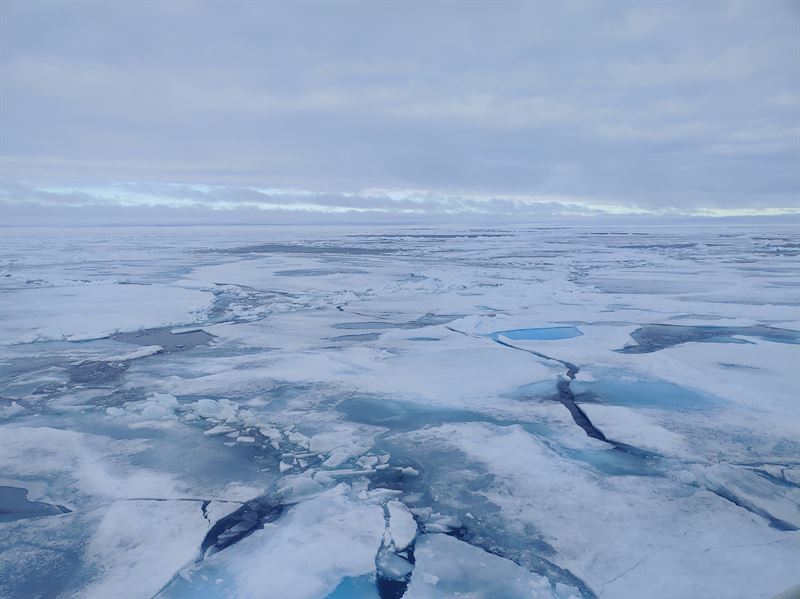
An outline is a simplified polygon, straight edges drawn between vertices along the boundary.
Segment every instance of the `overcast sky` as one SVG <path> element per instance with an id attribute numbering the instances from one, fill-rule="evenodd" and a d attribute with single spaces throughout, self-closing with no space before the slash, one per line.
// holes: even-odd
<path id="1" fill-rule="evenodd" d="M 0 146 L 0 209 L 7 223 L 92 222 L 268 222 L 307 218 L 476 218 L 622 214 L 676 215 L 797 214 L 800 201 L 800 2 L 430 2 L 45 2 L 0 2 Z"/>

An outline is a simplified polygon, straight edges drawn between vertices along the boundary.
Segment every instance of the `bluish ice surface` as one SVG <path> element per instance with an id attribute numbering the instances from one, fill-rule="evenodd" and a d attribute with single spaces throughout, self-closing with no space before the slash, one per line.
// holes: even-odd
<path id="1" fill-rule="evenodd" d="M 615 377 L 614 373 L 605 373 L 602 379 L 591 382 L 575 382 L 573 386 L 578 400 L 591 400 L 591 395 L 596 396 L 600 401 L 613 405 L 654 408 L 670 410 L 702 410 L 717 407 L 724 403 L 722 399 L 709 394 L 693 390 L 666 381 L 625 378 L 625 373 L 620 373 Z M 580 395 L 590 393 L 588 398 Z"/>
<path id="2" fill-rule="evenodd" d="M 352 421 L 372 425 L 386 427 L 396 430 L 413 430 L 429 426 L 433 426 L 449 422 L 495 421 L 483 413 L 462 409 L 429 406 L 420 403 L 394 400 L 382 397 L 357 397 L 344 400 L 336 407 Z"/>
<path id="3" fill-rule="evenodd" d="M 491 338 L 496 339 L 502 336 L 512 340 L 553 340 L 574 338 L 582 335 L 581 331 L 575 327 L 567 326 L 565 327 L 553 327 L 531 328 L 516 329 L 496 332 L 489 334 Z"/>
<path id="4" fill-rule="evenodd" d="M 602 473 L 611 476 L 653 476 L 658 475 L 659 471 L 652 462 L 643 458 L 618 449 L 603 449 L 601 450 L 569 450 L 564 453 L 572 459 L 582 462 Z"/>
<path id="5" fill-rule="evenodd" d="M 347 577 L 342 580 L 333 592 L 327 595 L 326 599 L 380 599 L 376 586 L 375 576 L 366 575 L 358 577 Z"/>

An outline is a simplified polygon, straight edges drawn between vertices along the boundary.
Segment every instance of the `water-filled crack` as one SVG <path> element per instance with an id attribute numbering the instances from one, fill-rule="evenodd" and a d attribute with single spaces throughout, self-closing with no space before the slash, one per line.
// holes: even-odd
<path id="1" fill-rule="evenodd" d="M 543 576 L 552 581 L 562 582 L 578 589 L 583 599 L 596 599 L 597 595 L 584 581 L 567 569 L 561 567 L 536 553 L 528 554 L 525 560 L 521 560 L 511 552 L 504 551 L 492 539 L 481 534 L 477 534 L 462 523 L 456 528 L 435 531 L 458 539 L 483 551 L 510 561 L 528 570 Z M 369 489 L 383 488 L 403 492 L 407 490 L 404 468 L 411 467 L 419 473 L 424 472 L 424 467 L 411 458 L 392 458 L 392 464 L 399 467 L 388 468 L 374 472 L 370 477 Z M 389 580 L 381 576 L 379 569 L 377 575 L 377 587 L 381 599 L 400 599 L 405 593 L 413 575 L 413 570 L 404 581 Z M 414 554 L 416 539 L 406 548 L 407 560 L 415 565 Z M 425 532 L 425 524 L 415 515 L 418 531 Z M 376 562 L 380 556 L 380 550 Z"/>
<path id="2" fill-rule="evenodd" d="M 593 424 L 587 415 L 576 402 L 574 393 L 571 388 L 571 384 L 581 370 L 576 364 L 529 349 L 516 346 L 499 338 L 491 337 L 492 341 L 507 348 L 527 353 L 542 359 L 559 363 L 566 369 L 565 377 L 561 378 L 557 384 L 559 402 L 568 410 L 574 421 L 589 437 L 608 443 L 616 449 L 640 458 L 655 457 L 654 453 L 620 442 L 607 438 L 605 434 Z M 444 327 L 449 330 L 470 337 L 482 337 L 474 335 L 449 327 Z"/>
<path id="3" fill-rule="evenodd" d="M 284 505 L 274 501 L 266 496 L 261 496 L 247 502 L 238 509 L 217 521 L 208 532 L 202 542 L 198 562 L 202 561 L 209 552 L 214 553 L 221 551 L 237 543 L 263 527 L 265 523 L 273 522 L 284 512 Z"/>
<path id="4" fill-rule="evenodd" d="M 546 577 L 550 580 L 560 581 L 575 588 L 580 592 L 583 599 L 597 599 L 597 594 L 591 589 L 587 583 L 567 569 L 561 567 L 540 555 L 535 555 L 536 567 L 532 570 L 517 559 L 494 546 L 478 539 L 466 526 L 462 525 L 457 528 L 442 532 L 445 534 L 480 549 L 485 552 L 508 560 L 525 569 Z"/>
<path id="5" fill-rule="evenodd" d="M 799 529 L 792 524 L 776 517 L 765 510 L 758 507 L 738 496 L 723 486 L 714 488 L 710 487 L 705 487 L 711 492 L 720 497 L 749 512 L 765 519 L 771 527 L 784 532 L 795 531 Z"/>

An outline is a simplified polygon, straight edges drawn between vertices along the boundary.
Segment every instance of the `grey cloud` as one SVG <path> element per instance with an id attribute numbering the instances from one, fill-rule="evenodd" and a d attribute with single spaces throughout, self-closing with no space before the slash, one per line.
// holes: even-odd
<path id="1" fill-rule="evenodd" d="M 0 166 L 3 182 L 28 181 L 30 189 L 107 185 L 113 182 L 217 185 L 215 193 L 200 193 L 193 187 L 168 187 L 175 199 L 220 205 L 231 201 L 298 206 L 302 201 L 253 191 L 267 186 L 315 191 L 318 205 L 347 209 L 444 211 L 444 197 L 454 213 L 474 210 L 475 203 L 458 200 L 467 195 L 561 197 L 559 207 L 577 197 L 589 204 L 619 204 L 651 211 L 797 207 L 800 184 L 800 81 L 796 75 L 800 53 L 800 10 L 795 2 L 633 3 L 572 2 L 467 3 L 49 2 L 6 2 L 0 6 L 0 76 L 2 83 Z M 406 208 L 396 200 L 356 194 L 369 187 L 428 190 L 433 198 Z M 513 213 L 521 204 L 503 200 L 496 205 Z"/>

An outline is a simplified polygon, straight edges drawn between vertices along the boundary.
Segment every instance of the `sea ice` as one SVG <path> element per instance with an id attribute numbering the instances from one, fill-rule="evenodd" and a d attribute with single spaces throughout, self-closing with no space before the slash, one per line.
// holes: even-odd
<path id="1" fill-rule="evenodd" d="M 768 599 L 796 584 L 800 539 L 800 427 L 797 275 L 800 259 L 794 227 L 656 227 L 237 227 L 4 231 L 0 252 L 2 298 L 0 334 L 0 486 L 24 490 L 32 511 L 0 523 L 0 596 L 152 597 L 230 598 L 544 597 L 548 599 L 666 599 L 696 597 Z"/>
<path id="2" fill-rule="evenodd" d="M 473 597 L 477 599 L 490 599 L 502 597 L 509 599 L 581 599 L 577 590 L 563 587 L 557 595 L 545 577 L 531 573 L 510 561 L 494 555 L 444 534 L 427 534 L 421 536 L 416 544 L 415 553 L 416 564 L 414 574 L 405 597 L 409 599 L 438 599 L 462 597 Z"/>
<path id="3" fill-rule="evenodd" d="M 116 332 L 131 331 L 199 320 L 210 307 L 213 296 L 208 292 L 158 284 L 139 285 L 96 282 L 69 286 L 14 290 L 5 292 L 3 317 L 0 321 L 0 344 L 27 343 L 46 340 L 85 340 L 108 336 Z"/>

